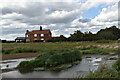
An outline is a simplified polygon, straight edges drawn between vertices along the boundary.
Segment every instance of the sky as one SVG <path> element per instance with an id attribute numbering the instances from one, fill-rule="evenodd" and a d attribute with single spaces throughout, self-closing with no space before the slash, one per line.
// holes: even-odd
<path id="1" fill-rule="evenodd" d="M 13 40 L 17 37 L 24 37 L 25 35 L 26 30 L 32 31 L 33 30 L 38 30 L 41 25 L 43 28 L 44 29 L 50 29 L 52 33 L 52 36 L 58 36 L 63 35 L 67 37 L 68 37 L 75 32 L 73 31 L 79 30 L 83 32 L 90 31 L 93 33 L 95 33 L 101 29 L 103 29 L 107 27 L 114 26 L 112 25 L 118 26 L 118 1 L 120 0 L 33 0 L 19 0 L 21 1 L 15 0 L 0 0 L 0 13 L 1 11 L 0 18 L 0 39 L 5 40 Z"/>

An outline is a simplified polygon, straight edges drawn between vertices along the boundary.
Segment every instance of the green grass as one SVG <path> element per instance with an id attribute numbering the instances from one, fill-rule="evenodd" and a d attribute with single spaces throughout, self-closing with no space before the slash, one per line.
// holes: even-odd
<path id="1" fill-rule="evenodd" d="M 120 74 L 120 60 L 117 60 L 113 66 L 113 68 L 115 68 Z"/>
<path id="2" fill-rule="evenodd" d="M 34 53 L 38 51 L 37 50 L 28 48 L 16 48 L 14 49 L 10 49 L 6 50 L 2 49 L 2 53 L 4 54 L 8 54 L 21 53 L 32 53 L 30 52 Z"/>
<path id="3" fill-rule="evenodd" d="M 98 43 L 114 43 L 118 41 L 113 40 L 99 40 L 95 42 Z"/>
<path id="4" fill-rule="evenodd" d="M 21 68 L 25 69 L 29 68 L 30 69 L 41 67 L 43 67 L 47 69 L 51 69 L 51 71 L 54 67 L 59 66 L 63 64 L 73 63 L 73 62 L 77 61 L 81 61 L 82 57 L 81 59 L 82 55 L 82 53 L 81 53 L 77 50 L 54 50 L 56 51 L 52 51 L 46 54 L 43 54 L 39 56 L 34 60 L 28 61 L 23 61 L 18 65 L 18 69 L 22 69 Z"/>
<path id="5" fill-rule="evenodd" d="M 120 60 L 119 59 L 111 66 L 113 67 L 108 67 L 108 66 L 104 64 L 102 65 L 101 66 L 97 71 L 89 73 L 86 77 L 85 75 L 85 78 L 119 78 L 120 79 L 119 75 L 120 77 Z"/>
<path id="6" fill-rule="evenodd" d="M 87 52 L 84 53 L 87 54 L 91 52 L 88 52 L 91 50 L 92 52 L 93 53 L 94 53 L 93 51 L 97 52 L 99 54 L 98 52 L 102 53 L 106 52 L 105 53 L 108 51 L 115 51 L 114 46 L 118 45 L 117 42 L 118 41 L 114 41 L 112 42 L 111 40 L 111 43 L 101 43 L 103 44 L 94 42 L 90 41 L 92 42 L 64 42 L 48 43 L 3 43 L 2 46 L 2 53 L 5 54 L 25 53 L 29 52 L 42 53 L 46 53 L 53 50 L 53 51 L 56 50 L 70 50 L 68 49 L 79 50 L 85 51 L 90 50 Z M 98 46 L 106 46 L 104 45 L 109 45 L 113 47 L 113 48 L 109 48 L 108 46 L 108 49 L 102 48 Z M 98 50 L 95 50 L 96 49 Z"/>
<path id="7" fill-rule="evenodd" d="M 83 50 L 82 53 L 85 54 L 108 54 L 112 51 L 111 50 L 101 49 L 97 48 L 95 49 L 91 49 Z"/>
<path id="8" fill-rule="evenodd" d="M 111 68 L 109 68 L 105 65 L 102 65 L 102 67 L 96 71 L 94 72 L 92 72 L 85 77 L 86 78 L 118 78 L 118 73 L 115 69 Z"/>

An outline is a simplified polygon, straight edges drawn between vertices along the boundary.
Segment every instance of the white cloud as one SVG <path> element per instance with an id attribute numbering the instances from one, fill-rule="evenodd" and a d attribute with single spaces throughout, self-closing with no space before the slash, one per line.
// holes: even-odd
<path id="1" fill-rule="evenodd" d="M 10 19 L 15 18 L 19 18 L 23 16 L 24 15 L 20 14 L 13 12 L 14 13 L 4 15 L 0 17 L 0 18 L 5 19 Z"/>
<path id="2" fill-rule="evenodd" d="M 0 8 L 2 8 L 2 14 L 0 18 L 2 18 L 0 22 L 0 25 L 3 29 L 3 35 L 4 36 L 0 37 L 2 39 L 14 39 L 14 38 L 19 36 L 23 36 L 25 32 L 28 28 L 30 30 L 39 29 L 40 24 L 45 29 L 51 29 L 53 36 L 64 35 L 68 37 L 68 36 L 76 30 L 86 31 L 89 30 L 95 32 L 100 29 L 109 26 L 118 24 L 117 23 L 117 17 L 115 16 L 119 15 L 117 13 L 117 3 L 115 3 L 119 0 L 99 0 L 101 1 L 95 0 L 86 0 L 86 2 L 80 3 L 78 3 L 82 1 L 76 0 L 66 0 L 68 1 L 62 0 L 34 0 L 36 1 L 30 0 L 21 0 L 23 1 L 14 0 L 10 3 L 8 3 L 12 0 L 0 0 L 0 2 L 3 1 L 0 5 L 1 5 Z M 84 17 L 82 17 L 82 13 L 83 15 L 85 10 L 86 11 L 94 7 L 100 8 L 98 6 L 102 4 L 107 5 L 111 5 L 107 8 L 104 8 L 100 13 L 100 14 L 93 19 L 84 19 Z"/>
<path id="3" fill-rule="evenodd" d="M 116 4 L 107 8 L 103 8 L 101 12 L 95 19 L 96 20 L 102 22 L 100 21 L 104 22 L 108 22 L 117 21 L 118 19 L 118 4 L 116 2 Z"/>

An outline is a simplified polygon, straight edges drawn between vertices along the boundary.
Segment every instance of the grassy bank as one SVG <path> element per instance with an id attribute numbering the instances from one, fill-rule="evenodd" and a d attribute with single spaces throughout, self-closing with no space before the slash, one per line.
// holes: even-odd
<path id="1" fill-rule="evenodd" d="M 81 61 L 82 57 L 81 59 L 82 55 L 82 53 L 77 50 L 55 50 L 57 51 L 52 51 L 45 54 L 43 54 L 39 56 L 34 60 L 28 61 L 23 61 L 18 65 L 18 69 L 28 69 L 26 68 L 32 69 L 42 67 L 46 70 L 58 70 L 62 69 L 61 64 L 63 67 L 63 64 L 72 64 L 72 63 L 77 61 Z"/>
<path id="2" fill-rule="evenodd" d="M 104 54 L 113 53 L 113 55 L 118 48 L 118 41 L 98 41 L 94 42 L 90 41 L 92 42 L 64 42 L 48 43 L 3 43 L 2 46 L 2 53 L 5 54 L 9 54 L 24 53 L 44 53 L 54 50 L 52 51 L 57 50 L 69 50 L 67 49 L 79 50 L 83 52 L 83 54 Z"/>
<path id="3" fill-rule="evenodd" d="M 100 69 L 96 70 L 98 71 L 92 72 L 84 78 L 119 78 L 120 79 L 119 75 L 120 77 L 120 60 L 117 60 L 115 63 L 115 65 L 114 63 L 112 67 L 109 67 L 106 65 L 105 64 L 100 67 Z"/>

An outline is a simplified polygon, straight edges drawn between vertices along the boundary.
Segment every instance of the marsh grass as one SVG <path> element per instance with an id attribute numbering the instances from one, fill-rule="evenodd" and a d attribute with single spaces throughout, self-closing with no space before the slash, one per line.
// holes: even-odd
<path id="1" fill-rule="evenodd" d="M 65 64 L 72 63 L 76 61 L 81 61 L 82 59 L 82 53 L 77 50 L 54 50 L 56 51 L 52 51 L 45 54 L 43 54 L 39 56 L 34 60 L 28 61 L 23 61 L 19 64 L 17 68 L 20 69 L 27 69 L 27 68 L 31 69 L 40 67 L 44 67 L 45 69 L 49 69 L 54 70 L 55 68 L 58 69 L 55 67 Z"/>
<path id="2" fill-rule="evenodd" d="M 82 51 L 83 54 L 109 54 L 110 51 L 108 50 L 96 48 L 97 49 L 90 49 Z"/>
<path id="3" fill-rule="evenodd" d="M 37 50 L 28 48 L 16 48 L 14 49 L 10 49 L 6 50 L 2 49 L 2 53 L 5 54 L 9 54 L 22 53 L 33 53 L 37 52 Z"/>
<path id="4" fill-rule="evenodd" d="M 113 66 L 113 68 L 115 68 L 120 74 L 120 59 L 118 59 Z"/>
<path id="5" fill-rule="evenodd" d="M 113 40 L 99 40 L 95 42 L 98 43 L 114 43 L 118 41 Z"/>
<path id="6" fill-rule="evenodd" d="M 93 72 L 92 72 L 85 77 L 86 78 L 118 78 L 118 72 L 114 69 L 109 67 L 108 68 L 105 64 L 101 66 L 97 71 Z"/>
<path id="7" fill-rule="evenodd" d="M 30 53 L 28 52 L 32 53 L 36 52 L 34 53 L 45 53 L 56 50 L 72 50 L 70 49 L 75 50 L 79 50 L 84 52 L 84 54 L 90 54 L 88 53 L 92 54 L 96 54 L 95 53 L 99 54 L 99 53 L 101 54 L 106 53 L 104 54 L 111 52 L 109 51 L 113 51 L 113 52 L 117 49 L 114 49 L 114 48 L 117 44 L 116 41 L 115 41 L 108 43 L 102 43 L 104 44 L 94 42 L 90 41 L 92 42 L 60 42 L 50 43 L 52 42 L 48 43 L 47 42 L 45 43 L 3 43 L 2 46 L 2 53 L 4 54 L 23 53 Z M 113 48 L 111 48 L 107 47 L 109 48 L 104 48 L 105 45 L 112 45 Z M 100 47 L 103 46 L 103 48 Z"/>

